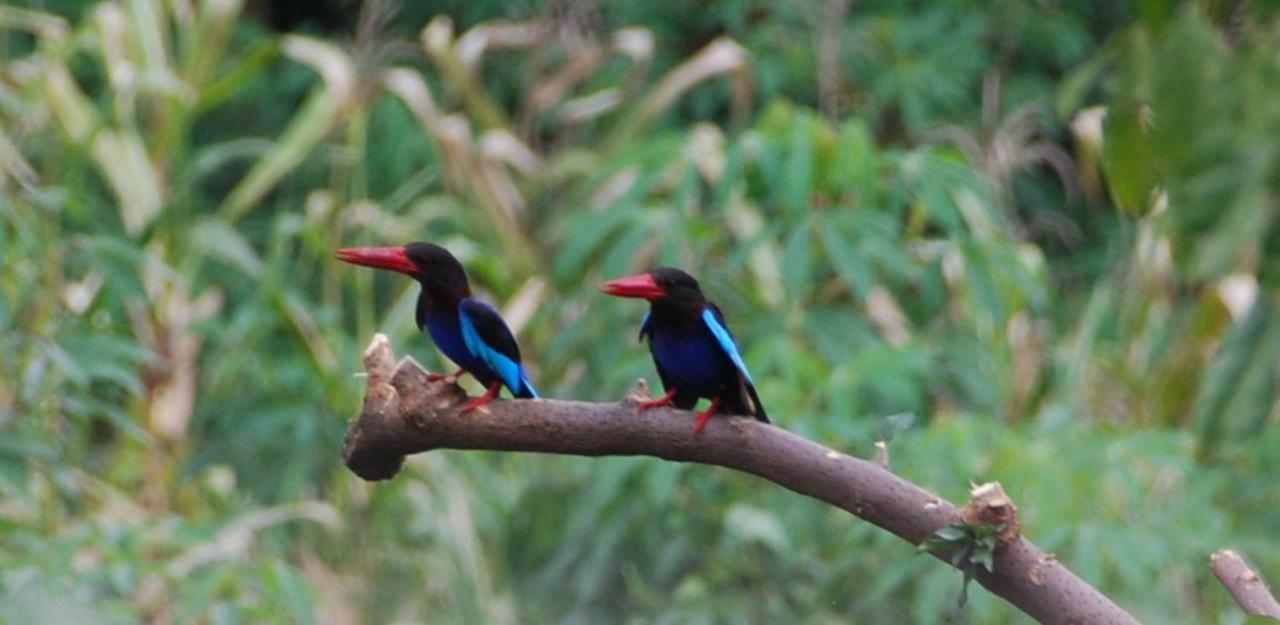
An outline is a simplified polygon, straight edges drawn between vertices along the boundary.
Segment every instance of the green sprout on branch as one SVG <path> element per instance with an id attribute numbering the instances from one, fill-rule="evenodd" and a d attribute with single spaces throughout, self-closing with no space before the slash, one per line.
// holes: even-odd
<path id="1" fill-rule="evenodd" d="M 967 589 L 974 576 L 975 566 L 981 566 L 989 573 L 994 572 L 994 553 L 998 543 L 998 538 L 1005 528 L 1005 524 L 980 524 L 952 523 L 938 530 L 918 546 L 918 552 L 939 554 L 947 561 L 962 572 L 964 577 L 957 607 L 962 608 L 967 604 Z"/>

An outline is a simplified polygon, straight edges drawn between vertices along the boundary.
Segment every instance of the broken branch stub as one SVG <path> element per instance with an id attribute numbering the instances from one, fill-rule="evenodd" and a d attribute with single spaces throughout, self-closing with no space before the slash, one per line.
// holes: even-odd
<path id="1" fill-rule="evenodd" d="M 389 479 L 400 471 L 407 455 L 423 451 L 420 444 L 406 438 L 406 431 L 428 427 L 426 421 L 436 410 L 447 409 L 466 399 L 465 393 L 455 382 L 431 381 L 423 368 L 409 356 L 395 364 L 393 351 L 386 336 L 378 332 L 364 354 L 367 388 L 360 416 L 350 424 L 344 443 L 343 457 L 347 467 L 363 480 L 376 481 Z"/>
<path id="2" fill-rule="evenodd" d="M 990 482 L 975 486 L 971 490 L 971 500 L 960 509 L 960 515 L 964 522 L 971 525 L 982 525 L 1001 526 L 1002 528 L 998 535 L 998 543 L 1001 547 L 1014 543 L 1022 535 L 1017 513 L 1017 508 L 998 482 Z"/>

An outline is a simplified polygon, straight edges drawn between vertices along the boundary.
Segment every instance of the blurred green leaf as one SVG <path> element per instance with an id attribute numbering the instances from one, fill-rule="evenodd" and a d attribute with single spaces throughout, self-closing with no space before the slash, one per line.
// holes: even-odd
<path id="1" fill-rule="evenodd" d="M 913 426 L 917 420 L 917 415 L 910 413 L 900 413 L 884 417 L 881 422 L 880 440 L 887 443 L 893 441 L 901 434 Z"/>
<path id="2" fill-rule="evenodd" d="M 791 548 L 785 531 L 779 519 L 769 511 L 743 504 L 734 504 L 727 510 L 725 518 L 725 525 L 730 534 L 745 542 L 758 541 L 765 544 L 775 551 L 782 552 Z"/>
<path id="3" fill-rule="evenodd" d="M 274 603 L 290 616 L 288 621 L 305 625 L 316 623 L 315 599 L 306 580 L 289 566 L 281 562 L 274 562 L 269 565 L 267 577 L 269 588 L 275 596 Z"/>

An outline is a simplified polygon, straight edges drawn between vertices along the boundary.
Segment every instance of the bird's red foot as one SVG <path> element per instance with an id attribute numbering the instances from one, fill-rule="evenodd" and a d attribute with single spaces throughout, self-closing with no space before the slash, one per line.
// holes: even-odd
<path id="1" fill-rule="evenodd" d="M 705 411 L 698 413 L 698 417 L 694 429 L 695 434 L 700 434 L 703 430 L 711 417 L 715 414 L 720 402 L 720 397 L 713 397 L 711 404 Z"/>
<path id="2" fill-rule="evenodd" d="M 434 373 L 427 373 L 427 381 L 434 382 L 445 380 L 450 378 L 457 379 L 466 372 L 461 368 L 449 375 Z"/>
<path id="3" fill-rule="evenodd" d="M 488 388 L 485 394 L 469 402 L 462 408 L 461 412 L 464 413 L 470 412 L 487 404 L 494 400 L 497 396 L 501 387 L 501 382 L 494 382 Z"/>
<path id="4" fill-rule="evenodd" d="M 659 399 L 642 401 L 637 406 L 638 410 L 644 410 L 671 405 L 674 397 L 677 392 L 677 389 L 672 389 Z"/>

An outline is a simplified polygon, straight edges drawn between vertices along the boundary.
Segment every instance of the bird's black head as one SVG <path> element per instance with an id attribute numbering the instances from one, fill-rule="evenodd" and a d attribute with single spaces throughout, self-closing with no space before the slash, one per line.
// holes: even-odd
<path id="1" fill-rule="evenodd" d="M 680 269 L 669 267 L 660 267 L 646 273 L 606 282 L 601 288 L 605 293 L 616 296 L 645 299 L 653 303 L 702 304 L 705 300 L 697 281 L 691 275 Z"/>
<path id="2" fill-rule="evenodd" d="M 352 264 L 400 272 L 416 279 L 433 299 L 454 299 L 470 296 L 469 284 L 463 266 L 451 253 L 441 246 L 424 242 L 414 242 L 401 247 L 363 248 L 338 249 L 336 255 L 339 259 Z"/>
<path id="3" fill-rule="evenodd" d="M 705 299 L 695 278 L 681 269 L 670 267 L 661 267 L 651 270 L 650 274 L 655 282 L 668 298 L 684 301 L 701 301 Z"/>

